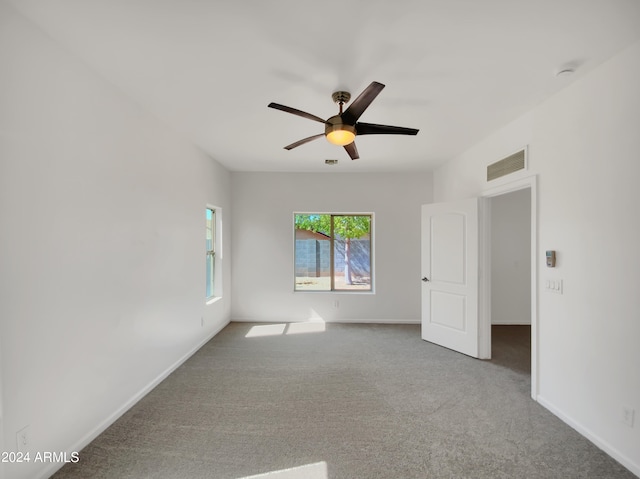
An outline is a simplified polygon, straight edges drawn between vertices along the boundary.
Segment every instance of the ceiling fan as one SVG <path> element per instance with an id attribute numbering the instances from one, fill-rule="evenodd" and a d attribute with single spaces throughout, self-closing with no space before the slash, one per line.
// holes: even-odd
<path id="1" fill-rule="evenodd" d="M 350 101 L 351 96 L 349 92 L 341 91 L 333 92 L 332 97 L 333 101 L 339 105 L 339 114 L 325 120 L 312 114 L 276 103 L 270 103 L 268 107 L 276 109 L 316 121 L 325 124 L 325 132 L 305 138 L 284 147 L 289 150 L 324 136 L 332 143 L 344 147 L 352 160 L 358 159 L 359 155 L 354 140 L 357 135 L 382 134 L 416 135 L 419 130 L 408 128 L 359 122 L 357 121 L 385 86 L 380 83 L 374 81 L 358 96 L 343 113 L 343 106 Z"/>

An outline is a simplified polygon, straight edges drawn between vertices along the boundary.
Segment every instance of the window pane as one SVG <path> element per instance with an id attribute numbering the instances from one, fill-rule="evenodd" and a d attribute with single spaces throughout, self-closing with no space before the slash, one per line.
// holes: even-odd
<path id="1" fill-rule="evenodd" d="M 214 279 L 215 257 L 215 210 L 207 208 L 206 211 L 206 297 L 209 298 L 214 296 Z"/>
<path id="2" fill-rule="evenodd" d="M 307 290 L 326 291 L 331 290 L 331 242 L 330 238 L 331 224 L 331 215 L 300 215 L 296 214 L 295 219 L 295 290 Z"/>
<path id="3" fill-rule="evenodd" d="M 371 290 L 371 217 L 367 215 L 358 216 L 354 215 L 337 215 L 333 217 L 334 227 L 334 290 Z"/>
<path id="4" fill-rule="evenodd" d="M 206 209 L 206 251 L 213 251 L 214 222 L 214 213 L 212 209 Z"/>
<path id="5" fill-rule="evenodd" d="M 347 291 L 351 290 L 372 291 L 371 219 L 372 215 L 295 214 L 295 291 L 305 290 L 326 291 L 336 290 Z"/>
<path id="6" fill-rule="evenodd" d="M 215 259 L 213 254 L 207 254 L 206 265 L 206 297 L 209 298 L 214 295 L 213 291 L 214 283 L 214 275 Z"/>

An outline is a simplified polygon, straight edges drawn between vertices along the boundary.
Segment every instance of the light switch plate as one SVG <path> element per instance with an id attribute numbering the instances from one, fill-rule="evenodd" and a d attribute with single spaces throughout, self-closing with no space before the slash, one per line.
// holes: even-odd
<path id="1" fill-rule="evenodd" d="M 549 279 L 545 280 L 545 291 L 546 291 L 558 294 L 563 294 L 563 280 L 561 279 Z"/>

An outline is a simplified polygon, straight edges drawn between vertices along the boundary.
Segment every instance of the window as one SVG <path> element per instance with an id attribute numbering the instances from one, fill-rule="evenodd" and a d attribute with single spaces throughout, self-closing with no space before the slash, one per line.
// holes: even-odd
<path id="1" fill-rule="evenodd" d="M 216 210 L 208 207 L 206 210 L 206 298 L 209 299 L 214 296 L 215 274 L 215 269 L 216 253 L 215 249 L 216 241 Z"/>
<path id="2" fill-rule="evenodd" d="M 372 291 L 372 233 L 372 214 L 343 214 L 295 213 L 294 218 L 295 249 L 294 253 L 295 273 L 295 291 Z"/>

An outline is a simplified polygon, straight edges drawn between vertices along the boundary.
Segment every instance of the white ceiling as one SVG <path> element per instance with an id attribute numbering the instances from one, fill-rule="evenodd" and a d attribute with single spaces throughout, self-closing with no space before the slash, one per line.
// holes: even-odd
<path id="1" fill-rule="evenodd" d="M 640 37 L 640 0 L 328 0 L 320 1 L 292 0 L 9 0 L 19 11 L 139 104 L 170 125 L 232 171 L 426 171 L 461 152 L 578 78 Z M 322 124 L 266 107 L 273 101 L 326 118 L 338 113 L 330 93 L 346 89 L 355 97 L 373 80 L 387 85 L 359 120 L 421 129 L 417 136 L 365 136 L 355 139 L 361 158 L 352 162 L 342 147 L 332 145 L 321 138 L 287 152 L 283 146 L 323 131 Z M 577 70 L 571 77 L 556 77 L 555 72 L 568 66 Z M 324 166 L 324 159 L 340 159 L 336 166 Z"/>

